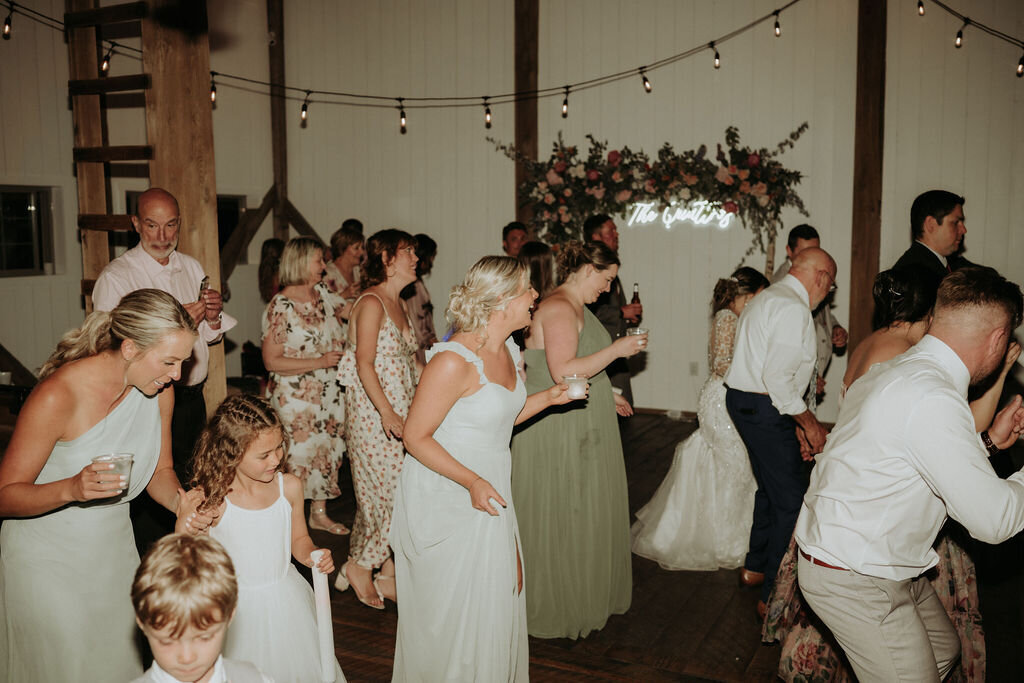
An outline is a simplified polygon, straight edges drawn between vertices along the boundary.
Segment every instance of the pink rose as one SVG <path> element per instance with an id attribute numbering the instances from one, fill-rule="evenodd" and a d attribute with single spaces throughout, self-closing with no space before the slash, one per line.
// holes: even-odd
<path id="1" fill-rule="evenodd" d="M 606 191 L 605 187 L 602 185 L 595 188 L 587 188 L 586 193 L 600 200 L 604 197 Z"/>
<path id="2" fill-rule="evenodd" d="M 549 193 L 548 193 L 544 195 L 543 201 L 547 204 L 552 204 L 555 202 L 555 198 L 553 194 Z"/>
<path id="3" fill-rule="evenodd" d="M 568 197 L 572 196 L 572 190 L 568 188 L 567 188 L 563 190 L 563 196 Z"/>
<path id="4" fill-rule="evenodd" d="M 654 193 L 655 190 L 654 181 L 649 179 L 645 181 L 643 188 L 644 187 L 645 192 L 650 193 Z"/>
<path id="5" fill-rule="evenodd" d="M 728 168 L 728 172 L 733 175 L 736 175 L 738 171 L 737 167 L 734 165 L 729 165 Z"/>
<path id="6" fill-rule="evenodd" d="M 755 153 L 752 153 L 748 155 L 747 161 L 747 165 L 752 168 L 759 166 L 761 160 L 759 155 Z"/>
<path id="7" fill-rule="evenodd" d="M 758 197 L 763 196 L 767 193 L 767 185 L 763 182 L 759 182 L 752 186 L 750 193 Z"/>
<path id="8" fill-rule="evenodd" d="M 621 203 L 629 200 L 632 196 L 632 191 L 628 189 L 625 189 L 620 191 L 615 194 L 615 201 Z"/>
<path id="9" fill-rule="evenodd" d="M 568 223 L 570 220 L 570 216 L 568 213 L 564 213 L 563 215 L 562 213 L 561 219 L 560 219 L 562 223 Z"/>
<path id="10" fill-rule="evenodd" d="M 738 213 L 738 206 L 735 202 L 731 201 L 727 201 L 722 204 L 722 209 L 728 213 L 732 213 L 734 214 Z"/>
<path id="11" fill-rule="evenodd" d="M 717 170 L 715 174 L 715 178 L 721 183 L 727 185 L 731 185 L 735 183 L 727 168 L 721 165 Z"/>
<path id="12" fill-rule="evenodd" d="M 559 161 L 554 164 L 554 170 L 559 174 L 563 173 L 567 168 L 567 164 L 563 161 Z"/>
<path id="13" fill-rule="evenodd" d="M 689 186 L 695 185 L 698 181 L 698 177 L 694 174 L 688 174 L 684 173 L 682 177 L 684 182 Z"/>
<path id="14" fill-rule="evenodd" d="M 600 173 L 596 170 L 590 169 L 592 170 L 587 171 L 586 175 L 588 180 L 595 181 L 599 179 Z"/>
<path id="15" fill-rule="evenodd" d="M 750 174 L 749 170 L 745 169 L 740 169 L 736 174 L 739 179 L 744 180 L 748 178 Z"/>
<path id="16" fill-rule="evenodd" d="M 613 167 L 617 167 L 621 162 L 622 158 L 621 153 L 615 150 L 613 150 L 608 153 L 608 163 Z"/>
<path id="17" fill-rule="evenodd" d="M 617 183 L 622 181 L 623 177 L 621 173 L 619 171 L 615 171 L 612 175 L 612 180 Z"/>
<path id="18" fill-rule="evenodd" d="M 546 179 L 550 187 L 551 186 L 562 185 L 564 181 L 562 177 L 555 172 L 554 169 L 549 169 L 546 174 Z"/>

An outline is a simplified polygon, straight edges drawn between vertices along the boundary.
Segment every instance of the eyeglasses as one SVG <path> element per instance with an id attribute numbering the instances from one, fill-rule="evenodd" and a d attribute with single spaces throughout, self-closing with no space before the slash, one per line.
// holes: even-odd
<path id="1" fill-rule="evenodd" d="M 818 272 L 827 276 L 831 284 L 828 290 L 829 293 L 836 291 L 835 277 L 827 270 L 819 270 Z"/>

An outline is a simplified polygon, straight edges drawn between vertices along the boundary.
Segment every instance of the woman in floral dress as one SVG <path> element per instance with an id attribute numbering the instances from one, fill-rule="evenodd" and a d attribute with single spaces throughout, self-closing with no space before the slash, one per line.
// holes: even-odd
<path id="1" fill-rule="evenodd" d="M 330 291 L 345 301 L 341 313 L 343 334 L 347 337 L 347 324 L 351 311 L 352 305 L 360 293 L 360 281 L 362 264 L 365 257 L 365 239 L 361 230 L 344 225 L 333 233 L 329 241 L 334 259 L 326 263 L 322 283 Z"/>
<path id="2" fill-rule="evenodd" d="M 388 543 L 395 492 L 405 455 L 402 439 L 404 423 L 413 397 L 418 370 L 416 359 L 417 339 L 404 302 L 400 297 L 401 290 L 416 280 L 415 238 L 401 230 L 385 229 L 371 236 L 366 245 L 367 257 L 361 284 L 363 293 L 354 304 L 348 330 L 348 344 L 342 357 L 339 377 L 345 388 L 346 436 L 357 506 L 348 560 L 340 570 L 335 586 L 343 591 L 351 584 L 359 601 L 376 609 L 384 609 L 383 598 L 396 599 L 395 568 Z M 374 580 L 373 571 L 380 568 L 380 575 Z"/>
<path id="3" fill-rule="evenodd" d="M 339 496 L 338 475 L 345 449 L 343 428 L 344 420 L 341 390 L 335 371 L 344 343 L 340 315 L 343 302 L 320 283 L 324 266 L 322 246 L 318 240 L 302 237 L 289 240 L 282 254 L 279 276 L 282 289 L 269 303 L 262 320 L 262 353 L 265 366 L 270 373 L 268 396 L 286 426 L 291 443 L 287 469 L 303 481 L 305 499 L 311 499 L 309 527 L 339 535 L 349 534 L 349 529 L 326 516 L 326 501 Z"/>

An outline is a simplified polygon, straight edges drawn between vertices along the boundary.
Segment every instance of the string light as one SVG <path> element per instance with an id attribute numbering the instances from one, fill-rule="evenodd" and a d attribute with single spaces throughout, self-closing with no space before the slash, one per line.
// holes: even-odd
<path id="1" fill-rule="evenodd" d="M 568 104 L 569 86 L 567 85 L 564 89 L 565 93 L 565 97 L 564 97 L 561 110 L 561 116 L 564 120 L 568 115 Z"/>
<path id="2" fill-rule="evenodd" d="M 492 126 L 492 117 L 491 110 L 488 103 L 489 97 L 483 97 L 484 113 L 485 128 L 490 129 Z"/>
<path id="3" fill-rule="evenodd" d="M 211 103 L 215 103 L 217 95 L 217 89 L 216 84 L 214 79 L 215 75 L 215 72 L 211 72 L 210 97 Z"/>
<path id="4" fill-rule="evenodd" d="M 924 16 L 925 14 L 925 8 L 923 0 L 918 0 L 917 5 L 917 12 L 920 16 Z"/>
<path id="5" fill-rule="evenodd" d="M 644 89 L 647 93 L 652 93 L 652 86 L 645 72 L 645 67 L 641 67 L 639 71 L 641 76 Z"/>
<path id="6" fill-rule="evenodd" d="M 9 40 L 11 36 L 12 27 L 13 7 L 13 3 L 10 6 L 9 12 L 5 19 L 3 27 L 3 39 Z"/>
<path id="7" fill-rule="evenodd" d="M 114 44 L 112 43 L 109 49 L 103 59 L 100 68 L 101 72 L 106 73 L 109 69 L 111 59 L 113 54 Z"/>
<path id="8" fill-rule="evenodd" d="M 404 135 L 407 133 L 407 120 L 403 102 L 404 98 L 399 97 L 397 100 L 399 104 L 400 114 L 400 133 Z"/>
<path id="9" fill-rule="evenodd" d="M 957 49 L 961 49 L 963 42 L 963 31 L 970 23 L 970 19 L 965 17 L 964 23 L 960 30 L 957 32 L 954 44 Z"/>
<path id="10" fill-rule="evenodd" d="M 309 99 L 311 95 L 311 91 L 306 91 L 305 98 L 301 107 L 300 116 L 301 121 L 303 124 L 307 121 L 308 115 L 308 111 Z"/>
<path id="11" fill-rule="evenodd" d="M 721 65 L 720 55 L 716 47 L 714 42 L 710 42 L 709 46 L 714 52 L 714 61 L 713 61 L 715 69 L 719 69 Z"/>
<path id="12" fill-rule="evenodd" d="M 774 33 L 775 37 L 781 37 L 781 28 L 779 20 L 779 14 L 780 10 L 775 10 L 773 14 L 774 14 L 775 18 L 774 27 Z"/>
<path id="13" fill-rule="evenodd" d="M 1024 77 L 1024 53 L 1022 56 L 1017 66 L 1016 71 L 1016 77 L 1020 78 Z"/>

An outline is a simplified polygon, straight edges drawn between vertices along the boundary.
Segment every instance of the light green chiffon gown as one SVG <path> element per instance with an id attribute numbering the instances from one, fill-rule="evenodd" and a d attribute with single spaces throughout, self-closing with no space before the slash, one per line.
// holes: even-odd
<path id="1" fill-rule="evenodd" d="M 547 410 L 526 424 L 512 439 L 512 484 L 523 547 L 528 632 L 542 638 L 579 638 L 603 627 L 611 614 L 623 613 L 630 607 L 632 583 L 627 483 L 612 387 L 604 370 L 590 378 L 590 398 Z M 584 308 L 584 325 L 577 347 L 577 358 L 589 355 L 611 344 L 611 338 L 596 317 Z M 524 350 L 529 395 L 553 386 L 544 350 Z"/>

